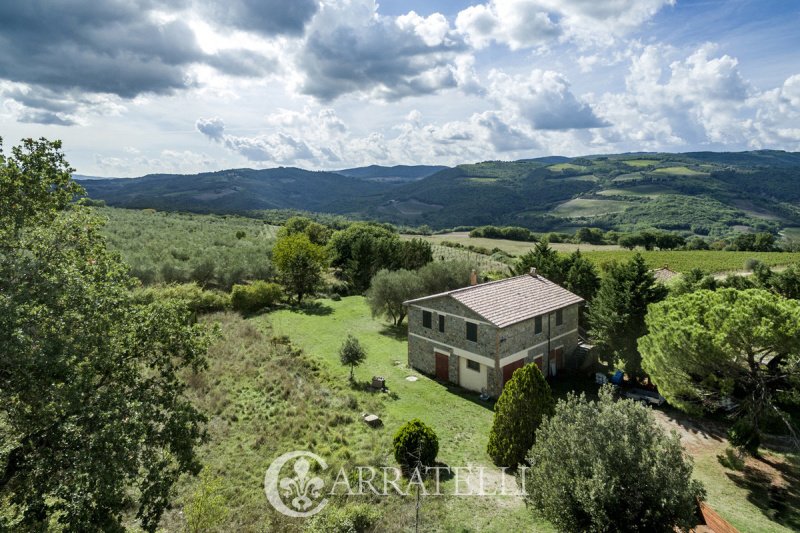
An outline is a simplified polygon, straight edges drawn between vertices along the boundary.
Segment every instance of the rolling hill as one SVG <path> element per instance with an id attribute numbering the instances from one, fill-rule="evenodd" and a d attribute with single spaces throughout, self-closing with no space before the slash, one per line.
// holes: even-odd
<path id="1" fill-rule="evenodd" d="M 380 201 L 389 187 L 381 183 L 328 172 L 317 172 L 282 167 L 267 170 L 237 169 L 191 175 L 169 175 L 165 174 L 149 175 L 138 178 L 78 180 L 87 191 L 91 198 L 105 200 L 108 205 L 130 208 L 153 208 L 158 210 L 227 213 L 241 213 L 254 210 L 291 209 L 337 213 L 359 212 L 365 202 Z"/>
<path id="2" fill-rule="evenodd" d="M 484 225 L 517 225 L 540 231 L 565 230 L 580 226 L 594 226 L 608 229 L 631 230 L 652 227 L 703 235 L 718 236 L 737 231 L 774 230 L 800 225 L 800 153 L 763 150 L 733 153 L 700 152 L 680 154 L 648 153 L 584 156 L 575 158 L 549 157 L 508 162 L 490 161 L 453 167 L 409 166 L 387 167 L 374 166 L 331 172 L 317 172 L 285 167 L 264 170 L 238 169 L 193 175 L 153 175 L 128 179 L 80 180 L 91 198 L 102 199 L 112 206 L 166 210 L 227 213 L 275 209 L 293 209 L 341 214 L 408 225 L 427 225 L 433 228 Z"/>
<path id="3" fill-rule="evenodd" d="M 389 167 L 377 165 L 369 165 L 371 166 L 339 170 L 334 172 L 346 176 L 368 180 L 383 181 L 412 181 L 422 179 L 438 172 L 450 168 L 445 166 L 439 166 L 417 165 L 412 166 L 404 165 L 398 165 Z"/>

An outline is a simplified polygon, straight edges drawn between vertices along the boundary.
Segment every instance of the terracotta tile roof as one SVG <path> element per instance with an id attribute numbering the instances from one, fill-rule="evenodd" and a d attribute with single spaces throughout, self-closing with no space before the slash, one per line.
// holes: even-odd
<path id="1" fill-rule="evenodd" d="M 504 327 L 575 304 L 584 302 L 582 298 L 541 276 L 528 274 L 511 278 L 472 286 L 404 302 L 408 305 L 439 297 L 446 296 L 451 297 L 499 328 Z"/>

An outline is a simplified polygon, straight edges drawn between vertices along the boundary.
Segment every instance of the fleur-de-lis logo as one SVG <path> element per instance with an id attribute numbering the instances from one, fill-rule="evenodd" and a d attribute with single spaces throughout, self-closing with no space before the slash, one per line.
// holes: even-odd
<path id="1" fill-rule="evenodd" d="M 321 457 L 310 452 L 302 451 L 296 451 L 284 454 L 275 460 L 268 469 L 265 476 L 265 492 L 270 502 L 279 512 L 292 517 L 306 517 L 311 516 L 321 511 L 327 503 L 327 499 L 317 500 L 321 497 L 325 482 L 319 477 L 310 474 L 312 460 L 318 464 L 321 470 L 327 469 L 327 464 Z M 281 476 L 282 469 L 293 459 L 297 459 L 293 465 L 294 475 L 286 476 Z"/>
<path id="2" fill-rule="evenodd" d="M 285 477 L 280 480 L 280 488 L 283 489 L 283 496 L 286 498 L 293 497 L 291 501 L 291 506 L 296 510 L 302 512 L 307 511 L 320 496 L 320 492 L 324 485 L 323 479 L 316 477 L 310 477 L 308 474 L 310 467 L 308 460 L 304 458 L 300 458 L 295 462 L 294 467 L 295 476 L 291 478 Z"/>

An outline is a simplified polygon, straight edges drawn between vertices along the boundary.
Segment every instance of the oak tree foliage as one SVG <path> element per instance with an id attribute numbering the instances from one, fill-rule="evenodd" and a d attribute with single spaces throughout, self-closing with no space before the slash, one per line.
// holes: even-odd
<path id="1" fill-rule="evenodd" d="M 296 233 L 279 238 L 276 242 L 272 251 L 273 262 L 278 272 L 279 279 L 287 293 L 295 295 L 298 303 L 302 302 L 303 297 L 314 292 L 320 284 L 327 259 L 325 250 L 321 245 L 313 243 L 305 233 Z"/>
<path id="2" fill-rule="evenodd" d="M 170 501 L 172 488 L 180 475 L 199 471 L 195 450 L 204 437 L 203 417 L 185 397 L 184 372 L 202 370 L 209 337 L 200 325 L 192 324 L 190 311 L 176 300 L 137 302 L 131 290 L 136 285 L 117 255 L 107 250 L 98 219 L 69 201 L 82 190 L 70 181 L 70 171 L 57 142 L 27 140 L 0 162 L 0 354 L 0 495 L 4 503 L 0 518 L 0 530 L 42 530 L 54 525 L 69 531 L 121 531 L 124 514 L 132 511 L 145 530 L 154 531 Z"/>

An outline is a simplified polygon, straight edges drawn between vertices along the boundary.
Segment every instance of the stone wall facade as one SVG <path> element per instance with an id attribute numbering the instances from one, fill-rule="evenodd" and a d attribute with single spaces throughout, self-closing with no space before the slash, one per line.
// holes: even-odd
<path id="1" fill-rule="evenodd" d="M 502 390 L 503 380 L 502 367 L 520 360 L 531 363 L 540 353 L 543 357 L 543 371 L 547 376 L 549 367 L 548 338 L 551 351 L 563 346 L 563 359 L 561 368 L 572 368 L 571 357 L 579 341 L 578 330 L 579 305 L 573 305 L 563 309 L 563 323 L 556 326 L 556 312 L 543 316 L 541 333 L 535 334 L 535 319 L 526 320 L 501 329 L 487 322 L 481 317 L 452 298 L 446 295 L 410 305 L 408 311 L 408 362 L 410 366 L 426 374 L 435 375 L 436 368 L 434 351 L 448 355 L 448 380 L 460 386 L 461 357 L 481 364 L 480 371 L 486 374 L 485 392 L 496 398 Z M 466 329 L 467 322 L 477 323 L 477 342 L 467 340 Z M 431 313 L 431 328 L 423 327 L 423 314 L 426 310 Z M 444 331 L 439 331 L 439 316 L 444 316 Z"/>

